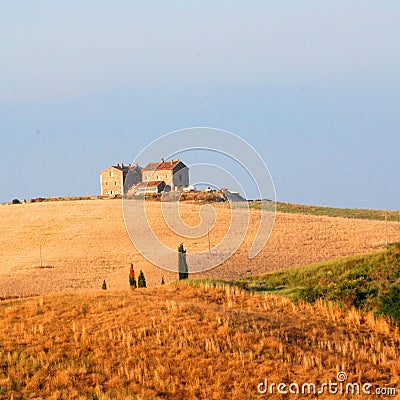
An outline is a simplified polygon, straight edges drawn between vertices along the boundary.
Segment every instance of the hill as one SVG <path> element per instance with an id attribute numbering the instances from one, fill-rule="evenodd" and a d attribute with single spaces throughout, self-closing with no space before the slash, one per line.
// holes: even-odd
<path id="1" fill-rule="evenodd" d="M 2 323 L 0 327 L 0 399 L 44 398 L 49 399 L 239 399 L 258 399 L 257 386 L 266 379 L 270 383 L 297 383 L 301 389 L 303 383 L 313 382 L 319 391 L 323 382 L 338 382 L 336 377 L 340 370 L 347 374 L 346 383 L 371 384 L 371 392 L 375 393 L 377 387 L 386 389 L 399 387 L 400 334 L 398 329 L 370 314 L 362 316 L 354 309 L 348 312 L 319 301 L 314 304 L 294 303 L 285 297 L 261 293 L 253 294 L 234 287 L 210 283 L 194 286 L 187 283 L 166 285 L 162 287 L 119 292 L 109 291 L 56 295 L 0 301 L 0 316 Z M 325 386 L 324 399 L 347 399 L 355 396 L 329 394 Z M 273 395 L 265 394 L 270 398 L 288 398 L 278 394 L 275 387 Z M 355 398 L 375 399 L 381 396 L 365 395 Z M 295 399 L 305 397 L 301 395 L 290 395 Z"/>
<path id="2" fill-rule="evenodd" d="M 339 208 L 324 206 L 320 206 L 296 204 L 281 202 L 277 202 L 276 205 L 277 212 L 288 213 L 321 216 L 326 216 L 359 219 L 378 220 L 382 221 L 386 220 L 393 222 L 400 222 L 400 211 L 364 209 L 346 208 Z M 251 202 L 251 207 L 258 209 L 261 209 L 261 202 L 257 201 Z"/>
<path id="3" fill-rule="evenodd" d="M 314 302 L 318 299 L 333 301 L 348 307 L 352 306 L 365 311 L 371 311 L 377 314 L 385 314 L 391 317 L 400 325 L 400 244 L 389 245 L 386 250 L 378 253 L 344 258 L 321 263 L 274 272 L 260 277 L 252 277 L 236 282 L 239 286 L 252 291 L 263 291 L 282 294 L 287 296 L 294 300 L 299 299 Z"/>
<path id="4" fill-rule="evenodd" d="M 136 251 L 127 234 L 124 224 L 120 199 L 106 200 L 94 199 L 87 200 L 43 202 L 9 205 L 0 205 L 0 217 L 2 228 L 0 232 L 0 297 L 43 294 L 48 293 L 99 289 L 104 279 L 111 290 L 128 289 L 129 262 L 134 262 L 136 271 L 143 270 L 150 286 L 159 285 L 163 276 L 167 283 L 177 279 L 176 274 L 161 270 L 148 262 Z M 252 275 L 261 275 L 270 271 L 325 261 L 344 256 L 376 252 L 384 249 L 387 234 L 390 242 L 400 241 L 400 227 L 399 222 L 348 218 L 278 212 L 273 231 L 267 244 L 258 256 L 249 261 L 247 254 L 258 227 L 259 210 L 252 208 L 250 223 L 246 238 L 234 256 L 219 267 L 195 276 L 233 280 Z M 182 238 L 172 233 L 163 221 L 159 202 L 150 202 L 146 207 L 149 219 L 158 236 L 170 247 L 176 249 Z M 224 204 L 214 203 L 219 222 L 210 233 L 211 246 L 217 245 L 226 233 L 230 220 L 230 210 Z M 189 225 L 199 223 L 200 204 L 185 202 L 179 206 L 182 217 Z M 208 249 L 208 237 L 183 241 L 188 252 Z M 43 265 L 49 267 L 40 269 L 39 251 L 41 246 Z"/>

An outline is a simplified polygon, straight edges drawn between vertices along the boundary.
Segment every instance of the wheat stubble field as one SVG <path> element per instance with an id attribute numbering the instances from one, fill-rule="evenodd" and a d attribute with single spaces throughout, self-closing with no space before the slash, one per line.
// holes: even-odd
<path id="1" fill-rule="evenodd" d="M 239 289 L 221 285 L 190 286 L 184 283 L 131 291 L 115 291 L 67 294 L 8 300 L 0 302 L 0 366 L 0 399 L 60 399 L 99 400 L 154 399 L 189 400 L 230 399 L 244 400 L 265 398 L 276 399 L 317 398 L 311 394 L 276 394 L 258 395 L 256 386 L 266 378 L 271 382 L 297 383 L 315 382 L 319 391 L 323 382 L 334 381 L 339 370 L 347 373 L 349 382 L 371 383 L 372 387 L 389 388 L 398 386 L 400 371 L 398 360 L 399 356 L 400 337 L 398 329 L 368 314 L 363 316 L 356 310 L 346 311 L 322 304 L 295 304 L 286 298 L 269 295 L 252 295 Z M 377 399 L 383 397 L 371 395 L 353 395 L 329 394 L 327 390 L 318 399 Z"/>
<path id="2" fill-rule="evenodd" d="M 249 293 L 237 287 L 211 282 L 180 282 L 159 286 L 163 275 L 166 282 L 178 279 L 176 274 L 162 271 L 143 259 L 134 248 L 125 230 L 120 200 L 87 200 L 36 203 L 0 206 L 0 216 L 3 226 L 0 238 L 0 297 L 39 295 L 33 297 L 9 298 L 0 302 L 0 399 L 78 399 L 82 400 L 135 399 L 286 399 L 286 394 L 258 395 L 256 386 L 266 378 L 272 383 L 315 383 L 319 390 L 323 382 L 335 381 L 338 371 L 346 372 L 349 383 L 371 383 L 373 388 L 397 388 L 399 383 L 400 334 L 398 328 L 373 315 L 319 301 L 314 304 L 295 303 L 286 298 L 265 293 Z M 276 223 L 268 244 L 254 260 L 247 260 L 246 255 L 257 227 L 258 210 L 252 210 L 248 235 L 239 251 L 228 261 L 205 275 L 226 279 L 230 279 L 347 255 L 377 251 L 385 247 L 386 231 L 385 222 L 292 214 L 277 214 Z M 173 235 L 160 220 L 159 203 L 150 202 L 148 206 L 149 222 L 165 243 L 174 247 L 183 239 Z M 216 209 L 218 223 L 209 236 L 213 246 L 225 234 L 229 220 L 229 209 L 219 205 Z M 131 259 L 137 271 L 143 268 L 150 288 L 128 291 L 128 272 Z M 199 205 L 183 203 L 180 210 L 183 219 L 191 226 L 199 222 Z M 207 238 L 184 240 L 188 252 L 207 249 Z M 322 399 L 382 398 L 374 395 L 337 395 L 324 393 Z M 398 222 L 387 225 L 390 241 L 400 241 Z M 41 243 L 44 268 L 39 268 L 39 243 Z M 107 281 L 108 291 L 99 290 L 103 279 Z M 305 395 L 293 394 L 289 398 L 300 399 Z"/>
<path id="3" fill-rule="evenodd" d="M 143 270 L 149 287 L 159 285 L 162 277 L 168 282 L 177 279 L 177 274 L 159 269 L 141 257 L 131 242 L 125 228 L 122 213 L 121 200 L 92 200 L 47 202 L 0 206 L 0 218 L 2 222 L 0 237 L 0 296 L 33 295 L 63 291 L 98 290 L 105 278 L 109 289 L 128 289 L 128 275 L 130 261 L 134 263 L 136 271 Z M 296 214 L 277 213 L 275 225 L 268 243 L 258 256 L 249 261 L 247 254 L 258 226 L 258 210 L 252 209 L 250 223 L 246 239 L 234 256 L 217 268 L 195 276 L 204 276 L 223 279 L 234 279 L 250 275 L 257 275 L 273 270 L 292 267 L 349 255 L 373 252 L 382 249 L 385 245 L 386 231 L 385 222 L 381 221 L 352 219 Z M 208 249 L 207 237 L 196 239 L 184 239 L 171 233 L 167 226 L 161 222 L 160 203 L 146 202 L 146 209 L 150 223 L 159 237 L 174 250 L 182 240 L 188 252 Z M 211 246 L 217 245 L 226 233 L 231 211 L 224 206 L 217 206 L 217 223 L 210 234 Z M 191 203 L 182 203 L 180 210 L 183 220 L 193 226 L 199 222 L 199 205 Z M 387 226 L 390 241 L 400 241 L 400 223 L 389 222 Z M 41 243 L 44 268 L 40 268 L 39 249 Z"/>

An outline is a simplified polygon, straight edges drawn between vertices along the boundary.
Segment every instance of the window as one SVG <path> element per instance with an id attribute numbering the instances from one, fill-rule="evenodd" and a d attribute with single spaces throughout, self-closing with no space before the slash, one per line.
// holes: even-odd
<path id="1" fill-rule="evenodd" d="M 115 186 L 117 186 L 117 181 L 114 182 Z"/>
<path id="2" fill-rule="evenodd" d="M 179 182 L 182 182 L 182 175 L 179 175 Z"/>
<path id="3" fill-rule="evenodd" d="M 113 177 L 114 176 L 114 172 L 112 170 L 110 173 L 110 177 Z"/>

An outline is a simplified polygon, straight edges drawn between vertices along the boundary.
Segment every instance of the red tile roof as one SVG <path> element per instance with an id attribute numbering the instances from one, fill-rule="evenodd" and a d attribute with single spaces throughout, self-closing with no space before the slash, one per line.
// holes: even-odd
<path id="1" fill-rule="evenodd" d="M 153 171 L 158 170 L 172 170 L 181 162 L 179 159 L 177 160 L 164 161 L 156 162 L 151 162 L 146 165 L 143 169 L 144 170 L 149 170 Z"/>

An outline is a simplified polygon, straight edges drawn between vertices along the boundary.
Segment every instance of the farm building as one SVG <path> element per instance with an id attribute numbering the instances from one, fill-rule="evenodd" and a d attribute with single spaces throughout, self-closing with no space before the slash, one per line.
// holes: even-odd
<path id="1" fill-rule="evenodd" d="M 161 162 L 153 162 L 149 163 L 143 168 L 142 173 L 142 181 L 145 182 L 158 181 L 162 181 L 173 190 L 181 190 L 185 187 L 189 186 L 189 168 L 179 159 L 175 160 L 165 161 L 162 158 Z"/>
<path id="2" fill-rule="evenodd" d="M 170 190 L 170 186 L 166 185 L 164 181 L 150 181 L 148 182 L 142 182 L 137 185 L 135 189 L 135 193 L 138 194 L 146 194 L 144 193 L 150 194 L 154 194 L 161 193 L 165 189 L 166 191 Z"/>
<path id="3" fill-rule="evenodd" d="M 124 184 L 125 186 L 125 190 L 129 189 L 132 186 L 136 185 L 141 182 L 142 178 L 142 173 L 141 175 L 142 168 L 136 164 L 132 166 L 131 164 L 125 165 L 123 163 L 111 166 L 100 172 L 101 196 L 107 196 L 122 195 L 124 191 Z M 127 177 L 130 182 L 126 181 Z"/>
<path id="4" fill-rule="evenodd" d="M 164 190 L 181 190 L 189 185 L 189 168 L 180 160 L 175 160 L 165 161 L 163 159 L 159 162 L 149 162 L 143 170 L 138 164 L 130 165 L 119 164 L 111 166 L 100 172 L 101 196 L 116 196 L 126 193 L 130 194 L 149 193 L 159 193 Z M 141 182 L 148 184 L 141 186 Z"/>

